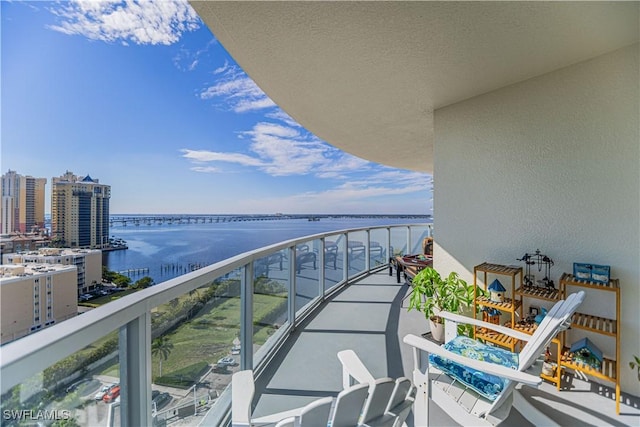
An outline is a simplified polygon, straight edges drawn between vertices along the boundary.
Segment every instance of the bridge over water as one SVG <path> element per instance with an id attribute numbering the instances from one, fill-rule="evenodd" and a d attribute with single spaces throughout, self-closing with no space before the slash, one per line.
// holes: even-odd
<path id="1" fill-rule="evenodd" d="M 380 215 L 368 214 L 348 214 L 343 215 L 313 214 L 305 214 L 287 215 L 283 214 L 243 215 L 211 215 L 202 214 L 198 215 L 114 215 L 110 216 L 109 223 L 111 227 L 118 225 L 122 226 L 135 225 L 133 226 L 148 225 L 181 224 L 216 223 L 248 221 L 269 221 L 299 219 L 306 219 L 310 221 L 316 221 L 329 218 L 405 218 L 409 220 L 423 220 L 427 221 L 431 219 L 431 215 L 391 214 L 384 214 Z"/>

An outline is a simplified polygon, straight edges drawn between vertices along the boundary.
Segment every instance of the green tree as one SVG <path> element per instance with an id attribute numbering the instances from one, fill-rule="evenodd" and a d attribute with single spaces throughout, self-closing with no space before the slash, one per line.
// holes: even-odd
<path id="1" fill-rule="evenodd" d="M 150 277 L 149 276 L 145 276 L 135 282 L 134 287 L 137 289 L 144 289 L 149 287 L 155 284 L 154 280 Z"/>
<path id="2" fill-rule="evenodd" d="M 159 367 L 159 376 L 162 376 L 162 362 L 167 360 L 170 354 L 173 349 L 173 345 L 166 336 L 162 336 L 157 338 L 153 341 L 151 350 L 153 356 L 158 356 L 160 360 Z"/>
<path id="3" fill-rule="evenodd" d="M 128 287 L 131 283 L 131 279 L 128 277 L 124 275 L 118 274 L 116 278 L 112 281 L 115 284 L 119 287 Z"/>
<path id="4" fill-rule="evenodd" d="M 73 417 L 65 419 L 55 421 L 52 425 L 52 427 L 80 427 L 80 425 Z"/>

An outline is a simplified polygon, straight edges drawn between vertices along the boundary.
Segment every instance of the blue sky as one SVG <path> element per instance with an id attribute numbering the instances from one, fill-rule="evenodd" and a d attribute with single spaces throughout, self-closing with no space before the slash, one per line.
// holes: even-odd
<path id="1" fill-rule="evenodd" d="M 340 151 L 302 128 L 277 106 L 243 72 L 187 3 L 181 2 L 1 2 L 1 139 L 1 173 L 10 169 L 24 175 L 47 178 L 47 209 L 49 213 L 51 178 L 69 170 L 79 175 L 88 174 L 111 186 L 111 213 L 431 213 L 432 176 L 371 163 Z"/>

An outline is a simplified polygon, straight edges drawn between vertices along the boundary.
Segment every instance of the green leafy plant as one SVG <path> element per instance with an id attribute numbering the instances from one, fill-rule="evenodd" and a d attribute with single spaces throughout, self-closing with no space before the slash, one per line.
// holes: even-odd
<path id="1" fill-rule="evenodd" d="M 426 318 L 438 323 L 443 323 L 443 320 L 435 314 L 439 311 L 446 311 L 454 313 L 462 313 L 462 310 L 470 305 L 473 300 L 473 286 L 462 280 L 456 272 L 451 272 L 444 280 L 437 271 L 431 267 L 427 267 L 422 270 L 413 278 L 412 285 L 414 289 L 410 299 L 409 310 L 416 309 L 424 313 Z"/>
<path id="2" fill-rule="evenodd" d="M 638 370 L 637 371 L 638 380 L 640 381 L 640 357 L 639 357 L 636 355 L 633 356 L 634 360 L 634 361 L 629 362 L 629 365 L 632 370 L 634 369 Z"/>

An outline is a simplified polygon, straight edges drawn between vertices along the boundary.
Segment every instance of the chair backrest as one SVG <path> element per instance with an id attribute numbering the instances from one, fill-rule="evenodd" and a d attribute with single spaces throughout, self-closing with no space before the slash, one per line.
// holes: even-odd
<path id="1" fill-rule="evenodd" d="M 387 407 L 385 408 L 385 412 L 394 412 L 394 409 L 400 405 L 406 400 L 412 398 L 412 395 L 415 388 L 414 387 L 409 379 L 405 377 L 401 377 L 396 380 L 394 389 L 388 403 Z"/>
<path id="2" fill-rule="evenodd" d="M 337 397 L 333 414 L 330 422 L 332 427 L 352 427 L 358 425 L 360 416 L 368 394 L 369 384 L 358 384 L 348 388 L 339 393 Z"/>
<path id="3" fill-rule="evenodd" d="M 303 408 L 300 417 L 300 427 L 327 427 L 329 420 L 330 413 L 333 402 L 333 397 L 326 397 L 312 402 Z"/>
<path id="4" fill-rule="evenodd" d="M 416 388 L 408 378 L 404 377 L 400 377 L 396 381 L 395 387 L 385 412 L 386 414 L 393 415 L 395 418 L 393 426 L 398 427 L 403 426 L 406 419 L 409 413 L 412 409 L 413 403 L 415 399 Z"/>
<path id="5" fill-rule="evenodd" d="M 372 420 L 382 416 L 385 412 L 390 400 L 396 384 L 394 380 L 390 378 L 382 378 L 374 381 L 369 388 L 369 395 L 366 401 L 362 415 L 362 423 L 365 424 Z"/>
<path id="6" fill-rule="evenodd" d="M 433 255 L 433 238 L 431 237 L 427 237 L 423 239 L 422 248 L 423 246 L 423 253 L 426 255 Z"/>
<path id="7" fill-rule="evenodd" d="M 519 370 L 523 371 L 529 368 L 535 361 L 558 333 L 567 328 L 570 323 L 572 317 L 578 307 L 583 301 L 585 297 L 585 292 L 581 291 L 570 295 L 567 298 L 556 303 L 547 314 L 537 328 L 529 341 L 524 347 L 520 353 L 519 358 Z"/>
<path id="8" fill-rule="evenodd" d="M 519 354 L 519 362 L 518 371 L 526 371 L 539 357 L 544 351 L 554 337 L 569 326 L 572 316 L 585 297 L 585 291 L 580 291 L 556 303 L 547 314 L 530 339 Z M 509 381 L 487 412 L 489 414 L 499 409 L 511 396 L 515 383 Z"/>

